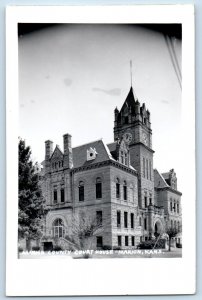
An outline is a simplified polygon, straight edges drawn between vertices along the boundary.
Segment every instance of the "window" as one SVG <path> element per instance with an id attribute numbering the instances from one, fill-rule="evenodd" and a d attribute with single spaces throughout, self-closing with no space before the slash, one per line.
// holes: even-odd
<path id="1" fill-rule="evenodd" d="M 119 211 L 117 211 L 117 227 L 121 227 L 121 212 Z"/>
<path id="2" fill-rule="evenodd" d="M 176 230 L 176 221 L 174 221 L 174 227 Z"/>
<path id="3" fill-rule="evenodd" d="M 118 236 L 118 246 L 122 246 L 122 237 L 120 236 Z"/>
<path id="4" fill-rule="evenodd" d="M 131 215 L 131 227 L 133 230 L 134 226 L 134 213 L 131 213 L 130 217 Z"/>
<path id="5" fill-rule="evenodd" d="M 56 219 L 53 223 L 53 236 L 59 238 L 59 237 L 63 237 L 64 235 L 64 224 L 62 220 L 60 219 Z"/>
<path id="6" fill-rule="evenodd" d="M 147 196 L 146 195 L 144 196 L 145 208 L 147 207 Z"/>
<path id="7" fill-rule="evenodd" d="M 142 226 L 142 221 L 140 216 L 139 219 L 139 226 Z"/>
<path id="8" fill-rule="evenodd" d="M 146 169 L 147 179 L 149 179 L 148 174 L 148 159 L 146 159 Z"/>
<path id="9" fill-rule="evenodd" d="M 151 177 L 151 159 L 149 162 L 149 174 L 150 180 L 152 180 Z"/>
<path id="10" fill-rule="evenodd" d="M 147 230 L 147 220 L 148 219 L 144 218 L 144 230 Z"/>
<path id="11" fill-rule="evenodd" d="M 127 200 L 127 184 L 125 180 L 124 183 L 123 188 L 124 196 L 124 200 Z"/>
<path id="12" fill-rule="evenodd" d="M 118 178 L 116 180 L 116 198 L 120 198 L 120 182 Z"/>
<path id="13" fill-rule="evenodd" d="M 128 236 L 125 236 L 125 246 L 128 246 Z"/>
<path id="14" fill-rule="evenodd" d="M 102 236 L 98 236 L 96 237 L 97 241 L 97 249 L 102 249 L 103 245 L 103 240 Z"/>
<path id="15" fill-rule="evenodd" d="M 126 152 L 125 151 L 124 156 L 125 162 L 124 162 L 127 167 L 128 164 L 128 156 Z"/>
<path id="16" fill-rule="evenodd" d="M 102 198 L 102 182 L 100 177 L 99 176 L 96 180 L 96 199 L 98 199 Z"/>
<path id="17" fill-rule="evenodd" d="M 134 248 L 135 244 L 135 239 L 133 235 L 131 238 L 131 244 Z"/>
<path id="18" fill-rule="evenodd" d="M 171 220 L 171 228 L 173 228 L 173 220 Z"/>
<path id="19" fill-rule="evenodd" d="M 124 164 L 124 154 L 122 150 L 121 153 L 121 163 Z"/>
<path id="20" fill-rule="evenodd" d="M 179 213 L 179 203 L 177 203 L 177 213 Z"/>
<path id="21" fill-rule="evenodd" d="M 124 227 L 127 228 L 128 228 L 128 213 L 126 212 L 124 212 Z"/>
<path id="22" fill-rule="evenodd" d="M 96 221 L 97 225 L 103 226 L 102 225 L 102 211 L 96 211 Z"/>
<path id="23" fill-rule="evenodd" d="M 81 181 L 79 183 L 79 201 L 84 201 L 84 183 L 85 182 Z"/>
<path id="24" fill-rule="evenodd" d="M 54 189 L 54 204 L 58 203 L 57 202 L 57 189 Z"/>
<path id="25" fill-rule="evenodd" d="M 172 198 L 170 201 L 170 210 L 172 213 Z"/>
<path id="26" fill-rule="evenodd" d="M 176 211 L 176 203 L 174 201 L 174 204 L 173 209 L 175 213 Z"/>
<path id="27" fill-rule="evenodd" d="M 143 156 L 143 176 L 145 179 L 145 158 Z"/>
<path id="28" fill-rule="evenodd" d="M 152 194 L 150 194 L 149 197 L 149 205 L 152 205 Z"/>
<path id="29" fill-rule="evenodd" d="M 65 197 L 64 188 L 61 188 L 61 202 L 64 203 L 65 201 Z"/>
<path id="30" fill-rule="evenodd" d="M 124 119 L 124 123 L 127 124 L 128 124 L 128 116 L 125 116 Z"/>

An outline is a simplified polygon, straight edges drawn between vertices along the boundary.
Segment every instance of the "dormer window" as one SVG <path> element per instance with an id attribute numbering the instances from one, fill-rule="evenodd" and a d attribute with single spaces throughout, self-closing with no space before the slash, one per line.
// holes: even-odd
<path id="1" fill-rule="evenodd" d="M 90 147 L 87 151 L 87 161 L 94 160 L 96 157 L 98 153 L 97 153 L 95 148 Z"/>

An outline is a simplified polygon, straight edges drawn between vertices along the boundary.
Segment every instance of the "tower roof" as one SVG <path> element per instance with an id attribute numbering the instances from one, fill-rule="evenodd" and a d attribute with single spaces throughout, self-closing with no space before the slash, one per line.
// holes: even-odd
<path id="1" fill-rule="evenodd" d="M 135 103 L 137 99 L 134 95 L 133 89 L 132 86 L 131 87 L 124 103 L 121 109 L 122 110 L 125 106 L 125 105 L 129 107 L 131 107 L 132 111 L 135 111 Z"/>

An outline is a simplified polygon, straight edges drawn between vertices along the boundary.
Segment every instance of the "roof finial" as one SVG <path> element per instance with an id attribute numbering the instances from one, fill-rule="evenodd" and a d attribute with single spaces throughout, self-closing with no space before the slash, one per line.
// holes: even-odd
<path id="1" fill-rule="evenodd" d="M 130 60 L 130 70 L 131 84 L 131 88 L 132 86 L 132 60 Z"/>

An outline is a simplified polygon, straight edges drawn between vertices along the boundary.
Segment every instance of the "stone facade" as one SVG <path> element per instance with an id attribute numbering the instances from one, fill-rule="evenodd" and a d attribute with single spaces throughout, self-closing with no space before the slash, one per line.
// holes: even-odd
<path id="1" fill-rule="evenodd" d="M 90 237 L 90 244 L 84 246 L 94 249 L 104 247 L 118 247 L 123 249 L 136 248 L 141 241 L 154 238 L 163 235 L 169 226 L 181 228 L 181 194 L 177 189 L 177 178 L 173 169 L 166 173 L 161 174 L 153 168 L 152 132 L 150 118 L 150 112 L 146 110 L 145 103 L 141 106 L 138 100 L 134 95 L 131 88 L 121 110 L 115 109 L 114 134 L 114 142 L 106 146 L 103 141 L 99 140 L 73 148 L 71 144 L 71 135 L 66 133 L 63 137 L 63 151 L 57 144 L 53 151 L 53 142 L 48 139 L 45 143 L 45 159 L 41 173 L 41 182 L 43 194 L 49 211 L 45 219 L 44 234 L 42 241 L 44 248 L 59 245 L 63 248 L 72 248 L 77 235 L 82 232 L 81 227 L 82 223 L 83 231 L 93 225 L 94 230 Z"/>

